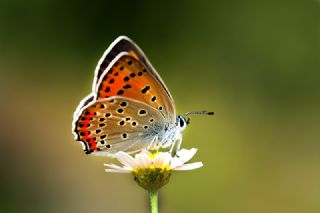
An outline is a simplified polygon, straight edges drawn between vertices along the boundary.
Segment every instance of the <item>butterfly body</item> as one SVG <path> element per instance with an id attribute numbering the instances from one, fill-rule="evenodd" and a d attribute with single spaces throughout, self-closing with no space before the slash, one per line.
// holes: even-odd
<path id="1" fill-rule="evenodd" d="M 173 147 L 177 140 L 180 145 L 182 139 L 181 132 L 186 126 L 187 122 L 182 116 L 176 116 L 174 103 L 169 91 L 158 74 L 147 59 L 141 50 L 135 43 L 125 36 L 121 36 L 114 41 L 103 55 L 96 68 L 92 91 L 86 98 L 82 100 L 74 114 L 73 125 L 73 131 L 76 140 L 82 142 L 85 152 L 100 155 L 114 156 L 117 152 L 122 151 L 133 153 L 141 151 L 145 149 L 155 149 Z"/>

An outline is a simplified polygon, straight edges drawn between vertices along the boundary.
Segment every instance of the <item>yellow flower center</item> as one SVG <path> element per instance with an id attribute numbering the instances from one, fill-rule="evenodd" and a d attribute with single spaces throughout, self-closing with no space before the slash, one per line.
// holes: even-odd
<path id="1" fill-rule="evenodd" d="M 169 169 L 169 165 L 159 167 L 151 166 L 144 168 L 133 169 L 132 172 L 134 176 L 134 179 L 137 183 L 139 185 L 145 189 L 149 191 L 156 190 L 160 189 L 160 188 L 168 183 L 171 175 L 171 169 Z"/>
<path id="2" fill-rule="evenodd" d="M 157 151 L 156 149 L 153 153 L 151 152 L 148 153 L 148 156 L 152 159 L 154 159 L 159 153 L 158 149 Z"/>

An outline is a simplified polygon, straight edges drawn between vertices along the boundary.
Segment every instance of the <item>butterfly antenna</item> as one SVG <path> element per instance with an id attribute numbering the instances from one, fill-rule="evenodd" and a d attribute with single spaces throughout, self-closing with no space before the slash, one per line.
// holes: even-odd
<path id="1" fill-rule="evenodd" d="M 214 112 L 209 112 L 204 110 L 202 111 L 198 111 L 188 112 L 184 113 L 184 116 L 193 115 L 191 114 L 205 115 L 214 115 Z"/>
<path id="2" fill-rule="evenodd" d="M 187 125 L 188 124 L 190 124 L 190 117 L 189 119 L 188 115 L 195 115 L 193 114 L 202 115 L 214 115 L 214 112 L 210 112 L 203 110 L 204 111 L 199 111 L 187 112 L 183 114 L 183 117 L 185 117 Z"/>

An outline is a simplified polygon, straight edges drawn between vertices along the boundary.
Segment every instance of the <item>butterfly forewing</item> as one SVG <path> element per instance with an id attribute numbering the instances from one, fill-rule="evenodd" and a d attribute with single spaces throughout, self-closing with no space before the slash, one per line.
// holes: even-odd
<path id="1" fill-rule="evenodd" d="M 93 88 L 94 88 L 103 74 L 104 72 L 109 70 L 111 64 L 114 60 L 120 53 L 125 52 L 134 58 L 140 61 L 140 63 L 144 64 L 152 74 L 159 82 L 169 97 L 172 99 L 172 98 L 169 91 L 165 85 L 161 78 L 155 70 L 143 52 L 132 40 L 125 36 L 119 36 L 108 48 L 100 59 L 95 71 L 95 78 L 93 84 Z"/>
<path id="2" fill-rule="evenodd" d="M 101 99 L 116 96 L 126 97 L 141 101 L 148 105 L 149 105 L 158 110 L 168 121 L 175 122 L 175 110 L 173 101 L 166 91 L 162 84 L 153 74 L 146 65 L 134 57 L 127 53 L 120 53 L 115 59 L 110 69 L 105 71 L 105 72 L 100 78 L 95 90 L 96 98 Z"/>
<path id="3" fill-rule="evenodd" d="M 105 52 L 99 62 L 96 68 L 96 77 L 94 81 L 94 85 L 96 84 L 103 73 L 104 72 L 115 57 L 122 52 L 126 52 L 130 54 L 132 56 L 146 64 L 149 64 L 143 53 L 137 45 L 132 41 L 128 38 L 125 36 L 120 36 L 113 42 Z"/>
<path id="4" fill-rule="evenodd" d="M 127 98 L 117 96 L 110 98 L 97 100 L 91 103 L 81 111 L 74 130 L 79 141 L 82 141 L 85 146 L 85 150 L 87 153 L 98 152 L 104 152 L 111 155 L 119 151 L 124 151 L 130 153 L 138 151 L 149 146 L 152 142 L 157 134 L 164 130 L 164 118 L 159 112 L 152 107 L 147 105 L 142 102 Z"/>

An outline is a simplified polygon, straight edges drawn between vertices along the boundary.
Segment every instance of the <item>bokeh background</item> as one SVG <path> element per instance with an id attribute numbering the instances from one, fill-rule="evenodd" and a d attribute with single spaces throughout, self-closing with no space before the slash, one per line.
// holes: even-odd
<path id="1" fill-rule="evenodd" d="M 63 212 L 149 212 L 147 193 L 137 186 L 130 175 L 104 173 L 103 163 L 112 161 L 106 158 L 87 156 L 82 152 L 81 145 L 73 141 L 71 130 L 72 115 L 80 100 L 90 92 L 95 67 L 99 58 L 111 42 L 119 35 L 128 35 L 143 49 L 168 86 L 175 100 L 178 113 L 205 109 L 215 111 L 215 117 L 193 116 L 190 127 L 184 132 L 183 148 L 197 147 L 199 151 L 193 161 L 202 161 L 205 165 L 202 169 L 174 174 L 169 184 L 160 191 L 160 212 L 279 213 L 320 212 L 320 25 L 320 1 L 314 0 L 293 1 L 285 0 L 256 1 L 252 0 L 232 1 L 102 1 L 46 0 L 40 1 L 0 0 L 0 26 L 1 162 L 1 187 L 0 212 L 46 212 L 50 213 Z"/>

